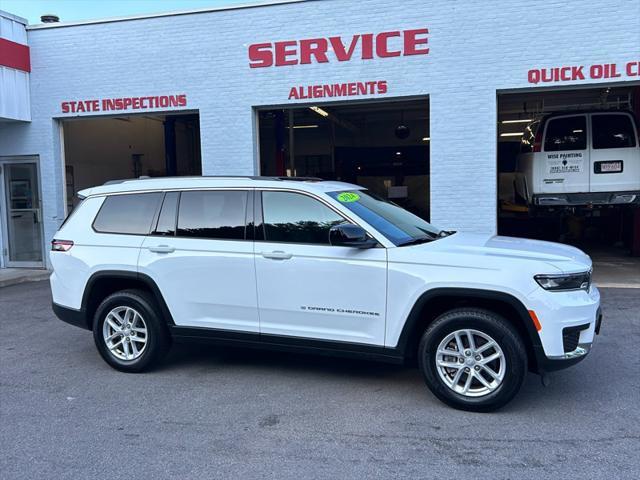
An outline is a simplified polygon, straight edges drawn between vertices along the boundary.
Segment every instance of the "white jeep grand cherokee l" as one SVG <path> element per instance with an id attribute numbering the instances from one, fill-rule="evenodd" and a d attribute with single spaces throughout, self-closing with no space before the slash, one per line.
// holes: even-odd
<path id="1" fill-rule="evenodd" d="M 358 357 L 394 362 L 416 359 L 430 390 L 442 401 L 459 409 L 490 411 L 507 403 L 518 391 L 528 370 L 542 373 L 563 368 L 580 361 L 588 352 L 600 325 L 599 292 L 591 282 L 591 259 L 576 248 L 547 242 L 441 230 L 357 185 L 305 179 L 199 177 L 137 180 L 91 188 L 81 192 L 82 202 L 55 235 L 51 251 L 53 308 L 60 320 L 91 330 L 99 353 L 112 367 L 127 372 L 141 372 L 161 360 L 173 339 L 204 339 L 214 343 Z"/>

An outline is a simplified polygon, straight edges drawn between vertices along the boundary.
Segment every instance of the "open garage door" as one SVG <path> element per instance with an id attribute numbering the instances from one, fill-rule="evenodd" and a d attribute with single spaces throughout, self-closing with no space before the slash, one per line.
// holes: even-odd
<path id="1" fill-rule="evenodd" d="M 73 208 L 77 192 L 85 188 L 103 184 L 107 181 L 141 177 L 201 175 L 201 163 L 199 118 L 197 114 L 163 114 L 161 115 L 135 115 L 119 117 L 83 118 L 62 121 L 64 136 L 64 160 L 66 179 L 67 207 L 69 211 Z"/>
<path id="2" fill-rule="evenodd" d="M 365 103 L 359 102 L 280 109 L 258 110 L 259 130 L 260 174 L 272 176 L 309 176 L 354 183 L 363 186 L 424 218 L 429 219 L 429 105 L 427 97 L 418 100 Z"/>
<path id="3" fill-rule="evenodd" d="M 640 86 L 630 86 L 551 90 L 499 94 L 498 99 L 498 132 L 499 210 L 498 229 L 500 234 L 527 237 L 574 244 L 593 254 L 640 255 L 640 139 L 638 135 L 638 121 L 640 110 Z"/>

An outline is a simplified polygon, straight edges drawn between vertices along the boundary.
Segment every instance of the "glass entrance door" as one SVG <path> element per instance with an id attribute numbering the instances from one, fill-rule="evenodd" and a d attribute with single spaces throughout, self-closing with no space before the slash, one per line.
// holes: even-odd
<path id="1" fill-rule="evenodd" d="M 8 267 L 43 267 L 42 220 L 39 183 L 38 182 L 37 162 L 22 162 L 1 161 L 0 165 L 2 173 L 2 184 L 4 193 L 2 205 L 3 245 L 4 264 Z"/>

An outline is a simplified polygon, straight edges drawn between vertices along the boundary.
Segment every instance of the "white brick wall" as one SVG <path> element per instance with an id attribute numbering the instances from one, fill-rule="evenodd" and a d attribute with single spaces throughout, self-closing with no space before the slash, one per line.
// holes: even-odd
<path id="1" fill-rule="evenodd" d="M 526 88 L 529 68 L 640 60 L 640 3 L 636 0 L 525 1 L 505 0 L 500 2 L 436 0 L 368 1 L 325 0 L 282 5 L 29 31 L 32 60 L 32 124 L 0 125 L 0 155 L 39 154 L 41 159 L 46 239 L 52 236 L 63 215 L 62 174 L 58 128 L 54 117 L 60 117 L 60 102 L 66 100 L 178 93 L 188 94 L 188 108 L 200 110 L 203 174 L 255 174 L 256 170 L 252 106 L 291 104 L 286 98 L 291 85 L 387 79 L 389 83 L 387 98 L 430 94 L 431 116 L 431 191 L 432 221 L 442 227 L 492 232 L 496 231 L 496 90 Z M 275 68 L 249 69 L 246 48 L 252 43 L 415 28 L 430 28 L 430 55 Z M 597 83 L 588 79 L 579 84 Z"/>

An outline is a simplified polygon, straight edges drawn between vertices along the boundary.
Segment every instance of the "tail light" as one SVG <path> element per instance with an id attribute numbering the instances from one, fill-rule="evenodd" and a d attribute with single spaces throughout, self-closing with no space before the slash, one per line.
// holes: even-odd
<path id="1" fill-rule="evenodd" d="M 542 144 L 542 136 L 545 125 L 545 121 L 541 121 L 536 132 L 534 139 L 533 148 L 533 152 L 541 152 Z"/>
<path id="2" fill-rule="evenodd" d="M 542 140 L 542 133 L 543 127 L 541 124 L 535 135 L 534 140 L 533 148 L 533 152 L 541 152 Z"/>
<path id="3" fill-rule="evenodd" d="M 69 240 L 63 240 L 53 239 L 51 243 L 52 245 L 51 249 L 52 251 L 56 251 L 65 252 L 70 250 L 74 244 L 74 242 Z"/>

